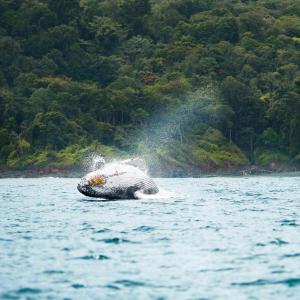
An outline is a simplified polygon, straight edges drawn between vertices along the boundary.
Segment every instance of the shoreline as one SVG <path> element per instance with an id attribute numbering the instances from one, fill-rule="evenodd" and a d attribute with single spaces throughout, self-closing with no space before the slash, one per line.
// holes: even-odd
<path id="1" fill-rule="evenodd" d="M 153 171 L 150 170 L 151 177 L 158 178 L 191 178 L 218 177 L 231 176 L 235 177 L 244 176 L 250 176 L 281 175 L 286 173 L 296 175 L 296 176 L 300 175 L 300 170 L 299 166 L 286 166 L 272 169 L 259 167 L 261 166 L 252 165 L 247 167 L 241 168 L 232 169 L 228 170 L 220 169 L 209 171 L 201 169 L 185 170 L 174 170 L 170 172 L 165 173 Z M 18 169 L 0 168 L 0 179 L 9 178 L 34 178 L 49 177 L 72 178 L 79 178 L 83 176 L 87 173 L 86 171 L 78 168 L 70 168 L 44 167 L 38 168 L 31 168 L 22 170 Z"/>

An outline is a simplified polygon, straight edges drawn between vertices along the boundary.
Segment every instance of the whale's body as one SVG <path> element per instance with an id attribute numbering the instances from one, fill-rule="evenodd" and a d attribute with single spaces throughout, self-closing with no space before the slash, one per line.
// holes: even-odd
<path id="1" fill-rule="evenodd" d="M 114 163 L 108 164 L 98 170 L 92 172 L 83 177 L 77 187 L 79 191 L 86 196 L 109 199 L 134 199 L 138 197 L 134 194 L 138 191 L 147 194 L 156 194 L 159 190 L 154 181 L 143 171 L 137 167 L 129 160 L 119 163 Z"/>

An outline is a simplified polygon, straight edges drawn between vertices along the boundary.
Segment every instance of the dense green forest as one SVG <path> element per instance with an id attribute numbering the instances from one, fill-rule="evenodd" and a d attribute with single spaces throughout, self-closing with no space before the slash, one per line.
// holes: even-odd
<path id="1" fill-rule="evenodd" d="M 298 164 L 300 159 L 300 1 L 290 0 L 58 0 L 0 0 L 0 165 L 4 168 L 20 168 L 50 166 L 73 167 L 87 151 L 99 151 L 107 157 L 124 156 L 137 153 L 150 158 L 153 165 L 160 166 L 162 171 L 169 172 L 176 170 L 206 170 L 229 169 L 253 164 L 268 167 L 275 163 Z"/>

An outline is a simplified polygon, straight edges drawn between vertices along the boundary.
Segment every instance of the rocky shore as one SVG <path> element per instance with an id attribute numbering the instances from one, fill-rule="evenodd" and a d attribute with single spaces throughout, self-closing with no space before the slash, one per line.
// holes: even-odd
<path id="1" fill-rule="evenodd" d="M 197 168 L 185 169 L 173 167 L 158 170 L 150 169 L 150 174 L 154 177 L 196 177 L 219 176 L 241 176 L 258 175 L 275 174 L 295 172 L 295 173 L 300 171 L 300 165 L 284 164 L 277 164 L 273 163 L 267 168 L 255 165 L 251 165 L 246 167 L 221 169 L 209 169 L 211 170 Z M 12 169 L 4 167 L 0 168 L 0 178 L 17 178 L 22 177 L 26 178 L 45 177 L 71 177 L 75 178 L 82 177 L 86 172 L 79 168 L 61 168 L 48 166 L 46 167 L 19 169 Z"/>

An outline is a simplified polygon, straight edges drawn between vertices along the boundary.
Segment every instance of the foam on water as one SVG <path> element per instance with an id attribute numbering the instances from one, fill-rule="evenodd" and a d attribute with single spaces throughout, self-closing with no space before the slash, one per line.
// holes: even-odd
<path id="1" fill-rule="evenodd" d="M 175 198 L 175 195 L 174 193 L 163 189 L 159 187 L 159 192 L 157 194 L 153 194 L 149 195 L 143 193 L 139 191 L 135 192 L 135 196 L 139 199 L 149 200 L 154 199 L 168 199 Z M 176 196 L 177 198 L 178 196 L 178 195 Z"/>

